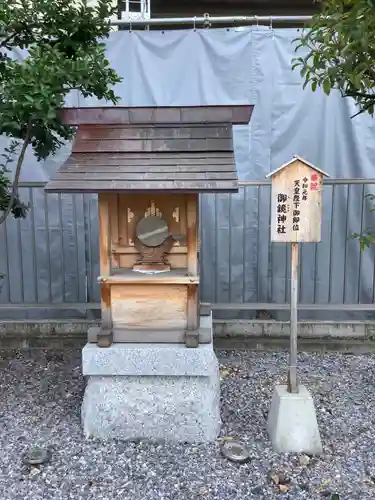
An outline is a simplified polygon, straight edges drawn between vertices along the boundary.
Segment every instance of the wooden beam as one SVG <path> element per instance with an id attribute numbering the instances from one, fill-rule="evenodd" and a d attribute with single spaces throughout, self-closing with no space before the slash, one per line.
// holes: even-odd
<path id="1" fill-rule="evenodd" d="M 131 246 L 120 245 L 116 245 L 112 244 L 112 253 L 121 255 L 122 254 L 138 254 L 138 252 L 136 248 Z M 187 252 L 187 247 L 185 246 L 174 246 L 169 253 L 170 254 L 186 254 Z"/>
<path id="2" fill-rule="evenodd" d="M 113 328 L 113 338 L 114 342 L 129 343 L 162 343 L 166 344 L 171 343 L 177 343 L 184 344 L 186 339 L 186 334 L 185 330 L 150 330 L 140 330 Z M 200 344 L 209 344 L 212 340 L 212 332 L 210 328 L 201 328 L 196 332 L 191 332 L 192 334 L 196 333 Z M 91 327 L 88 331 L 88 342 L 92 343 L 96 343 L 101 329 L 97 327 Z"/>
<path id="3" fill-rule="evenodd" d="M 174 269 L 169 273 L 154 275 L 149 275 L 141 273 L 136 273 L 132 271 L 128 272 L 120 273 L 102 277 L 99 278 L 100 282 L 109 284 L 113 286 L 118 285 L 154 285 L 165 284 L 188 285 L 193 284 L 197 285 L 199 282 L 199 276 L 189 276 L 177 273 L 173 274 Z"/>

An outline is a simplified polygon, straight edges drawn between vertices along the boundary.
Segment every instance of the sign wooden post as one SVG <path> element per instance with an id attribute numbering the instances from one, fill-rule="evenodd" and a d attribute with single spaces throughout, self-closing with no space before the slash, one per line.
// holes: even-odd
<path id="1" fill-rule="evenodd" d="M 297 326 L 298 322 L 297 314 L 298 296 L 298 243 L 292 242 L 291 262 L 291 293 L 290 316 L 290 355 L 288 377 L 288 391 L 292 393 L 298 393 L 297 367 L 297 342 L 298 330 Z"/>
<path id="2" fill-rule="evenodd" d="M 271 242 L 291 243 L 291 274 L 290 353 L 288 379 L 288 392 L 295 393 L 299 392 L 297 374 L 297 338 L 298 334 L 297 325 L 298 319 L 297 315 L 298 299 L 298 257 L 299 243 L 315 243 L 321 241 L 322 193 L 323 177 L 329 175 L 298 156 L 294 156 L 292 160 L 265 176 L 271 179 L 272 184 L 271 195 Z"/>

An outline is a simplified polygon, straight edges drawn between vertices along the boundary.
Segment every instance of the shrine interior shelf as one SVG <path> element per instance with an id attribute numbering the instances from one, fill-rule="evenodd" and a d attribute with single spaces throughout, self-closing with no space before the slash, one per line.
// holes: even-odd
<path id="1" fill-rule="evenodd" d="M 136 272 L 130 269 L 114 269 L 111 275 L 107 276 L 100 276 L 99 281 L 103 282 L 116 283 L 133 284 L 131 283 L 152 284 L 199 284 L 199 276 L 193 276 L 189 275 L 187 269 L 173 269 L 170 271 L 164 273 L 150 274 L 140 272 Z"/>

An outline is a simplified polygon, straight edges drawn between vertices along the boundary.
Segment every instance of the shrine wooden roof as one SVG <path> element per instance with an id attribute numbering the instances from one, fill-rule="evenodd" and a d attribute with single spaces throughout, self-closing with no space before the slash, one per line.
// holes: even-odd
<path id="1" fill-rule="evenodd" d="M 204 106 L 206 107 L 160 108 L 89 108 L 65 109 L 61 111 L 64 123 L 78 126 L 70 157 L 57 171 L 45 189 L 50 192 L 66 192 L 147 191 L 207 192 L 224 191 L 229 192 L 239 190 L 233 144 L 232 124 L 248 124 L 254 106 Z"/>

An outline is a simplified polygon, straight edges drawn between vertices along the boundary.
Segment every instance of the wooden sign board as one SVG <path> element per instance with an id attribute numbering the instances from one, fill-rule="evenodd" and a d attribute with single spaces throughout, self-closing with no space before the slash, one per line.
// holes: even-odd
<path id="1" fill-rule="evenodd" d="M 321 238 L 322 200 L 322 188 L 324 176 L 329 176 L 326 173 L 299 157 L 295 157 L 290 161 L 266 176 L 271 178 L 272 185 L 271 196 L 271 242 L 319 242 Z"/>

